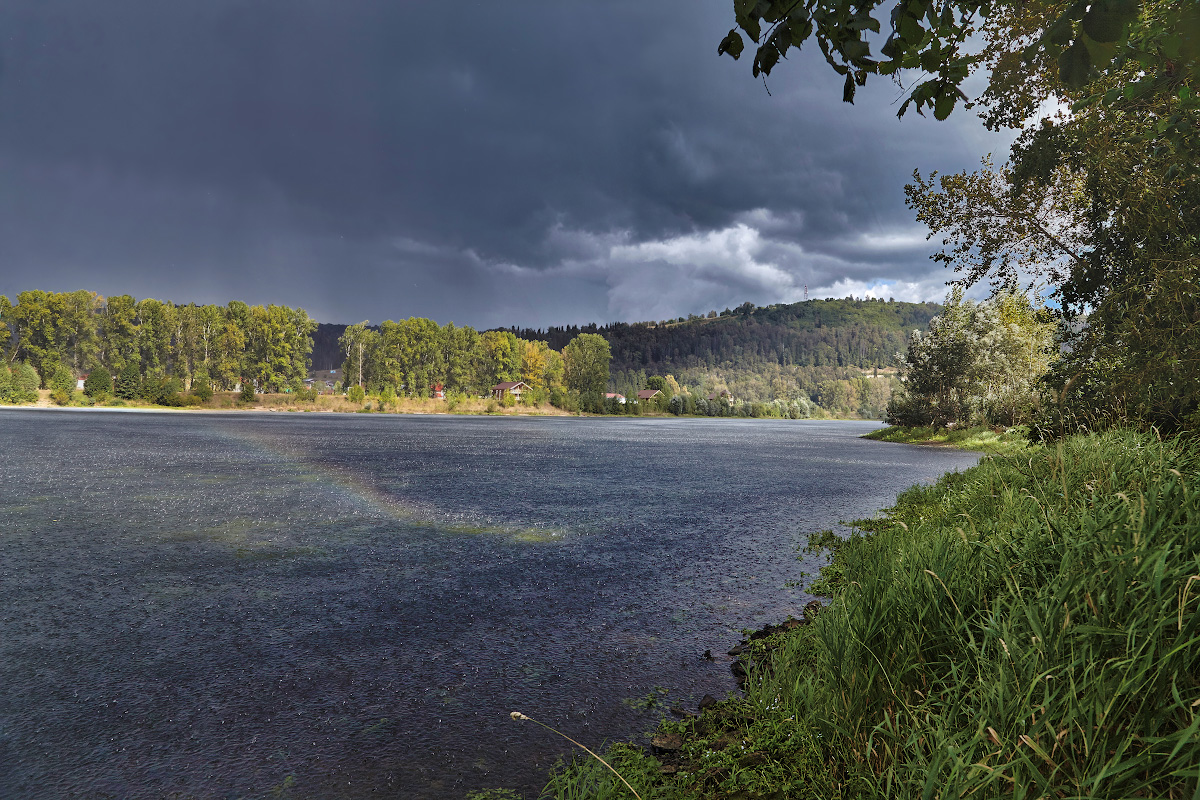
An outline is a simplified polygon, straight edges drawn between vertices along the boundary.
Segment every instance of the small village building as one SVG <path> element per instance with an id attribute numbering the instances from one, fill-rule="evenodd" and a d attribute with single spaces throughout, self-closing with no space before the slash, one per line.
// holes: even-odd
<path id="1" fill-rule="evenodd" d="M 637 391 L 637 401 L 642 401 L 651 400 L 663 396 L 662 390 L 654 389 L 645 389 Z"/>
<path id="2" fill-rule="evenodd" d="M 431 387 L 432 391 L 432 397 L 435 399 L 445 399 L 445 393 L 443 384 L 435 384 Z"/>
<path id="3" fill-rule="evenodd" d="M 501 382 L 492 387 L 491 392 L 492 396 L 501 400 L 506 393 L 514 396 L 519 400 L 524 392 L 531 388 L 521 380 L 516 382 Z"/>
<path id="4" fill-rule="evenodd" d="M 726 389 L 722 389 L 720 392 L 712 393 L 707 396 L 707 401 L 716 401 L 723 400 L 732 406 L 734 403 L 733 395 Z"/>
<path id="5" fill-rule="evenodd" d="M 627 402 L 625 396 L 618 393 L 609 392 L 605 394 L 605 398 L 609 400 L 615 399 L 619 404 L 624 404 Z"/>
<path id="6" fill-rule="evenodd" d="M 84 373 L 81 377 L 77 378 L 76 383 L 76 390 L 84 390 L 85 386 L 86 379 L 88 378 L 90 373 Z"/>

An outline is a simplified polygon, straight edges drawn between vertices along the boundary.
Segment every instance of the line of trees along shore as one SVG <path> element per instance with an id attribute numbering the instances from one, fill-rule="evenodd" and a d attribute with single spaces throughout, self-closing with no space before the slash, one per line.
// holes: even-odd
<path id="1" fill-rule="evenodd" d="M 251 306 L 236 300 L 224 306 L 174 303 L 125 295 L 106 297 L 90 291 L 52 292 L 33 290 L 20 293 L 15 304 L 0 295 L 0 353 L 4 367 L 0 380 L 0 401 L 26 402 L 35 398 L 38 387 L 70 394 L 78 378 L 96 373 L 104 376 L 99 392 L 159 401 L 187 388 L 233 390 L 241 385 L 266 392 L 298 391 L 309 373 L 316 322 L 302 309 L 279 305 Z M 522 340 L 510 332 L 476 330 L 416 317 L 371 328 L 366 322 L 345 327 L 339 339 L 343 390 L 355 386 L 372 393 L 428 397 L 437 389 L 469 395 L 485 395 L 496 383 L 522 381 L 530 387 L 527 400 L 536 404 L 553 400 L 560 405 L 601 405 L 609 377 L 610 349 L 602 336 L 578 335 L 558 352 L 543 341 Z"/>
<path id="2" fill-rule="evenodd" d="M 600 336 L 585 334 L 575 337 L 558 352 L 544 341 L 523 339 L 508 331 L 491 330 L 480 333 L 468 326 L 440 325 L 431 320 L 416 317 L 396 322 L 388 320 L 374 328 L 366 321 L 346 327 L 337 342 L 344 357 L 342 364 L 343 385 L 356 385 L 373 394 L 390 393 L 426 398 L 439 388 L 446 392 L 467 395 L 485 395 L 498 383 L 523 381 L 529 388 L 526 400 L 535 404 L 550 402 L 560 406 L 568 403 L 567 394 L 602 397 L 608 384 L 611 354 L 608 343 Z"/>
<path id="3" fill-rule="evenodd" d="M 58 373 L 79 377 L 100 368 L 115 377 L 177 380 L 189 386 L 200 381 L 228 390 L 247 382 L 267 392 L 300 387 L 307 374 L 315 323 L 304 310 L 280 305 L 254 306 L 235 300 L 224 306 L 171 303 L 148 298 L 140 300 L 128 295 L 105 297 L 89 290 L 59 293 L 33 290 L 20 293 L 15 304 L 0 295 L 0 352 L 8 365 L 26 363 L 38 374 L 40 386 L 48 388 Z"/>

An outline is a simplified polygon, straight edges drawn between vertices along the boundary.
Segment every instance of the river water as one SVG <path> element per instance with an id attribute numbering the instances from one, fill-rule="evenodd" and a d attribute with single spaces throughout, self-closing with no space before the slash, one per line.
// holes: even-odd
<path id="1" fill-rule="evenodd" d="M 140 413 L 0 409 L 0 798 L 455 798 L 482 786 L 534 792 L 569 744 L 534 726 L 509 719 L 517 709 L 589 744 L 639 738 L 661 712 L 638 708 L 649 694 L 693 710 L 704 693 L 723 697 L 735 688 L 724 653 L 748 629 L 798 614 L 810 596 L 786 585 L 805 568 L 794 556 L 808 533 L 875 512 L 908 486 L 975 463 L 974 454 L 860 440 L 872 423 L 701 419 L 507 418 L 383 415 Z"/>

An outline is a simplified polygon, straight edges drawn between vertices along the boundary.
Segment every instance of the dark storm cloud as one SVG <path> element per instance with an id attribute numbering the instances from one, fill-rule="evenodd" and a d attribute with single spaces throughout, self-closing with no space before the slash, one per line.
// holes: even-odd
<path id="1" fill-rule="evenodd" d="M 914 117 L 896 122 L 895 86 L 877 82 L 853 108 L 840 103 L 839 79 L 807 52 L 779 71 L 767 90 L 750 77 L 748 64 L 717 58 L 714 46 L 731 22 L 730 0 L 664 2 L 416 4 L 361 0 L 196 0 L 192 2 L 11 0 L 0 9 L 0 294 L 31 288 L 75 289 L 220 303 L 230 298 L 301 305 L 321 319 L 346 321 L 419 315 L 480 326 L 660 318 L 740 303 L 794 301 L 804 291 L 939 298 L 945 276 L 927 260 L 928 248 L 902 201 L 902 186 L 913 168 L 951 170 L 972 166 L 981 153 L 1004 148 L 967 115 L 942 124 Z"/>

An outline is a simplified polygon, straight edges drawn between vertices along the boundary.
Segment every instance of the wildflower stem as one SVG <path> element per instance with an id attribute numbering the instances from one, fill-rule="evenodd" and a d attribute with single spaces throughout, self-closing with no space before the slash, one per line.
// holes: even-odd
<path id="1" fill-rule="evenodd" d="M 567 740 L 583 750 L 602 764 L 620 780 L 638 800 L 643 800 L 638 793 L 621 774 L 604 759 L 584 745 L 563 733 L 520 712 L 515 711 L 510 714 L 512 719 L 519 721 L 530 721 Z"/>

